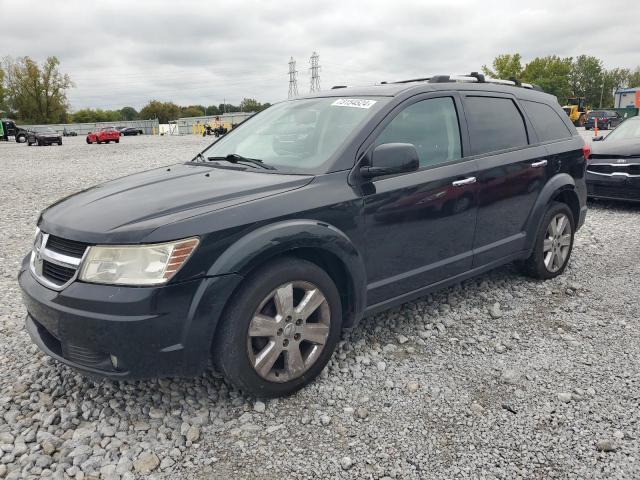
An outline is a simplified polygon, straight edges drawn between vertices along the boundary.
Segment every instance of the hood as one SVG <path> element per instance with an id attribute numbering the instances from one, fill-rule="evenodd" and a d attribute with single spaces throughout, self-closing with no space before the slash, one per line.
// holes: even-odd
<path id="1" fill-rule="evenodd" d="M 591 156 L 590 154 L 591 164 L 599 160 L 604 160 L 614 158 L 638 158 L 638 162 L 640 162 L 640 138 L 636 139 L 617 140 L 606 140 L 599 142 L 592 142 L 591 147 Z"/>
<path id="2" fill-rule="evenodd" d="M 217 168 L 193 164 L 182 164 L 148 171 L 114 180 L 62 199 L 42 212 L 38 226 L 44 231 L 65 238 L 91 243 L 137 243 L 158 227 L 199 215 L 230 207 L 242 203 L 285 192 L 308 184 L 315 177 L 304 175 L 289 175 Z"/>

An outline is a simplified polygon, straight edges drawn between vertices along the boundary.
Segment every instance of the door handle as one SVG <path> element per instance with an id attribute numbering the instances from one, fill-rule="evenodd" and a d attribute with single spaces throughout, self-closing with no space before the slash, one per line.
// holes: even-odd
<path id="1" fill-rule="evenodd" d="M 464 179 L 455 181 L 452 182 L 452 185 L 456 187 L 461 186 L 472 184 L 476 182 L 476 177 L 469 177 Z"/>
<path id="2" fill-rule="evenodd" d="M 531 166 L 533 168 L 538 168 L 546 166 L 548 162 L 547 163 L 547 159 L 532 163 Z"/>

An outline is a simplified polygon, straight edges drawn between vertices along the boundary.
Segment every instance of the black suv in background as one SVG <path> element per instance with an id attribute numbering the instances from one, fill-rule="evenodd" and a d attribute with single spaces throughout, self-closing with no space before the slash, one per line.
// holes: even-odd
<path id="1" fill-rule="evenodd" d="M 353 327 L 365 315 L 391 307 L 515 260 L 533 277 L 547 279 L 562 274 L 569 260 L 575 232 L 586 219 L 585 167 L 588 150 L 554 97 L 509 81 L 494 85 L 480 75 L 460 78 L 442 76 L 363 88 L 341 88 L 277 104 L 249 119 L 188 162 L 127 176 L 68 197 L 41 212 L 31 253 L 25 259 L 18 277 L 27 309 L 27 328 L 37 346 L 55 359 L 88 373 L 119 379 L 196 373 L 207 367 L 210 359 L 228 380 L 246 392 L 263 397 L 291 394 L 317 376 L 328 362 L 344 328 Z"/>
<path id="2" fill-rule="evenodd" d="M 588 112 L 584 125 L 586 130 L 590 130 L 591 128 L 595 128 L 595 122 L 597 118 L 598 129 L 607 130 L 618 126 L 624 119 L 620 114 L 612 110 L 596 110 Z"/>

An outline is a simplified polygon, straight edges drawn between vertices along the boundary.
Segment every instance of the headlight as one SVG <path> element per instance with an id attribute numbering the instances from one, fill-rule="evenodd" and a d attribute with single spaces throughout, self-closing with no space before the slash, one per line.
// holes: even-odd
<path id="1" fill-rule="evenodd" d="M 167 243 L 142 245 L 104 246 L 91 246 L 87 252 L 80 271 L 79 279 L 86 282 L 125 285 L 154 285 L 167 283 L 186 262 L 199 243 L 198 238 L 191 238 Z"/>

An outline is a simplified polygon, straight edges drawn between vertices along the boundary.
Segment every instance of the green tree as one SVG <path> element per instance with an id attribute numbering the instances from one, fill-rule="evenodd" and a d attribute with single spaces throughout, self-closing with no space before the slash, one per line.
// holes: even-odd
<path id="1" fill-rule="evenodd" d="M 120 111 L 121 119 L 130 121 L 133 120 L 137 120 L 138 118 L 138 112 L 135 108 L 128 106 L 121 108 Z"/>
<path id="2" fill-rule="evenodd" d="M 556 96 L 561 104 L 565 104 L 568 98 L 571 94 L 571 88 L 569 82 L 569 76 L 572 66 L 572 61 L 571 57 L 563 58 L 554 55 L 543 57 L 537 57 L 527 64 L 523 70 L 521 78 L 525 81 L 539 86 L 546 92 Z"/>
<path id="3" fill-rule="evenodd" d="M 240 112 L 241 111 L 239 106 L 235 106 L 231 104 L 221 104 L 218 106 L 219 114 Z"/>
<path id="4" fill-rule="evenodd" d="M 629 74 L 628 81 L 628 86 L 631 88 L 640 87 L 640 66 L 634 70 L 634 71 Z"/>
<path id="5" fill-rule="evenodd" d="M 219 115 L 220 113 L 218 106 L 214 105 L 211 105 L 206 107 L 205 112 L 206 115 Z"/>
<path id="6" fill-rule="evenodd" d="M 241 102 L 239 108 L 240 106 L 240 111 L 245 112 L 257 112 L 261 110 L 261 104 L 256 100 L 252 98 L 244 98 Z"/>
<path id="7" fill-rule="evenodd" d="M 181 108 L 176 104 L 172 102 L 161 102 L 156 100 L 152 100 L 140 110 L 139 115 L 140 119 L 158 119 L 160 123 L 167 123 L 171 120 L 175 120 L 181 116 Z"/>
<path id="8" fill-rule="evenodd" d="M 66 91 L 74 85 L 67 74 L 62 74 L 59 70 L 60 61 L 54 56 L 48 57 L 40 66 L 29 57 L 25 56 L 14 61 L 9 58 L 5 60 L 6 88 L 6 94 L 8 105 L 18 112 L 18 119 L 41 123 L 55 123 L 63 121 L 67 115 L 68 104 L 66 95 Z"/>
<path id="9" fill-rule="evenodd" d="M 517 78 L 517 79 L 521 78 L 523 69 L 521 61 L 522 59 L 519 53 L 513 54 L 503 54 L 496 56 L 493 61 L 491 69 L 484 65 L 482 66 L 482 70 L 485 75 L 495 78 L 504 79 Z"/>
<path id="10" fill-rule="evenodd" d="M 205 114 L 206 109 L 202 106 L 196 105 L 189 105 L 191 106 L 184 107 L 180 107 L 181 109 L 181 116 L 184 117 L 191 117 L 204 116 Z"/>
<path id="11" fill-rule="evenodd" d="M 603 94 L 604 78 L 604 69 L 601 60 L 593 56 L 581 55 L 574 59 L 569 77 L 570 86 L 575 96 L 585 97 L 587 106 L 593 107 L 598 107 L 600 103 L 600 99 Z"/>
<path id="12" fill-rule="evenodd" d="M 0 65 L 0 112 L 6 112 L 9 110 L 7 105 L 5 103 L 5 89 L 4 85 L 5 79 L 5 73 L 2 67 Z"/>
<path id="13" fill-rule="evenodd" d="M 116 122 L 123 119 L 121 111 L 117 110 L 87 109 L 80 109 L 72 115 L 73 121 L 77 123 L 111 122 Z"/>

